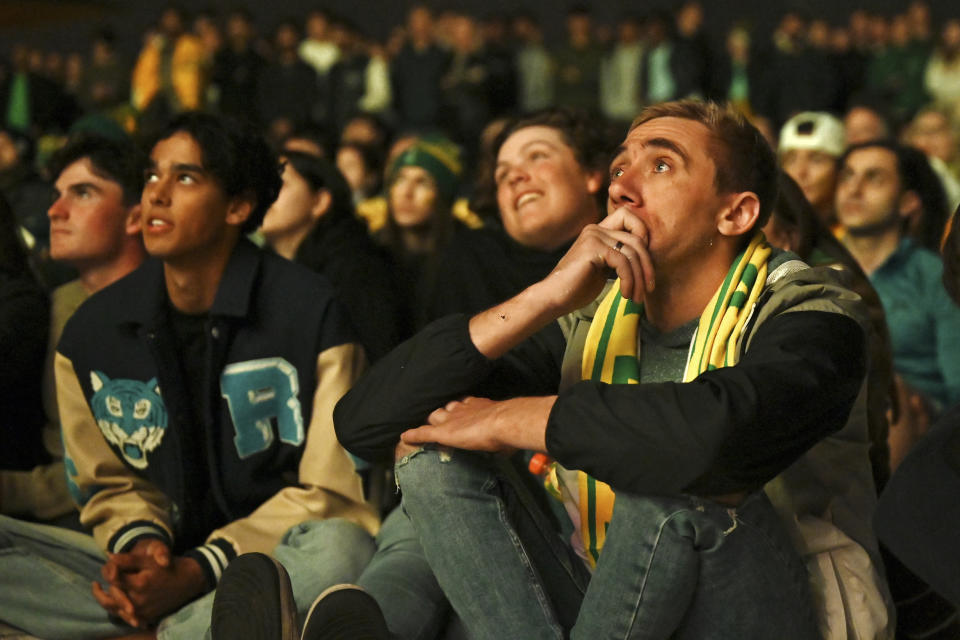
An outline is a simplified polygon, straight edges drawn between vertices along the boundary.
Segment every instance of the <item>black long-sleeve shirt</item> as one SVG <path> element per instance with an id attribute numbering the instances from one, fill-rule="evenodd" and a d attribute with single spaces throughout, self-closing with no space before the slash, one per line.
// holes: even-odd
<path id="1" fill-rule="evenodd" d="M 823 310 L 797 310 L 776 314 L 757 326 L 739 364 L 704 373 L 692 382 L 633 385 L 611 385 L 593 381 L 578 382 L 560 393 L 550 415 L 546 435 L 548 453 L 567 468 L 582 470 L 620 490 L 636 493 L 689 492 L 711 495 L 757 489 L 785 469 L 816 442 L 844 427 L 863 380 L 866 362 L 863 330 L 856 320 L 826 305 Z M 347 449 L 362 458 L 383 459 L 390 455 L 402 431 L 425 423 L 429 413 L 451 400 L 468 395 L 502 398 L 556 393 L 563 346 L 528 339 L 496 362 L 485 358 L 470 341 L 467 317 L 459 314 L 433 322 L 370 369 L 336 407 L 334 419 L 338 437 Z"/>

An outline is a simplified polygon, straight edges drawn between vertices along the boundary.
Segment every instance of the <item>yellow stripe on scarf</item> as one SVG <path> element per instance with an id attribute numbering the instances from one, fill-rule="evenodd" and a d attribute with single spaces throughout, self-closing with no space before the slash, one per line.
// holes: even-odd
<path id="1" fill-rule="evenodd" d="M 771 250 L 762 232 L 757 232 L 746 249 L 734 260 L 726 277 L 702 313 L 684 375 L 683 382 L 691 381 L 703 372 L 735 364 L 737 341 L 766 281 L 768 260 Z M 600 305 L 588 331 L 582 361 L 582 378 L 613 384 L 639 384 L 638 331 L 642 306 L 622 297 L 618 281 L 611 289 Z M 612 517 L 615 495 L 609 486 L 583 472 L 577 472 L 581 533 L 588 559 L 594 567 L 605 542 L 607 528 Z"/>

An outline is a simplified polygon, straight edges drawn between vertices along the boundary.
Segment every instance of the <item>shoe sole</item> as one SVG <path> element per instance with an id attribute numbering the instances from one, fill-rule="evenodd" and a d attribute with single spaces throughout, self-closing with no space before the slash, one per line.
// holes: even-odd
<path id="1" fill-rule="evenodd" d="M 305 620 L 303 632 L 300 640 L 379 640 L 393 637 L 390 633 L 383 618 L 382 613 L 372 597 L 360 587 L 350 584 L 342 584 L 329 587 L 318 596 L 312 604 Z M 322 624 L 322 629 L 316 626 L 316 620 L 312 626 L 311 622 L 315 609 L 319 606 L 332 594 L 341 591 L 361 592 L 368 601 L 372 603 L 376 611 L 368 611 L 372 616 L 361 620 L 346 618 L 337 619 L 329 618 Z M 330 607 L 329 599 L 325 604 Z"/>
<path id="2" fill-rule="evenodd" d="M 230 562 L 216 590 L 211 621 L 212 640 L 299 640 L 296 608 L 289 576 L 281 564 L 265 554 L 252 553 L 243 555 Z"/>

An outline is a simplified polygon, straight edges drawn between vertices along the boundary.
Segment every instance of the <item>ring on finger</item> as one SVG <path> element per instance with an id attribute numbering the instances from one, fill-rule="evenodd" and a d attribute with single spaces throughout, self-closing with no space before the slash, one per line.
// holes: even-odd
<path id="1" fill-rule="evenodd" d="M 614 246 L 613 249 L 619 253 L 624 245 L 622 241 L 617 241 Z"/>

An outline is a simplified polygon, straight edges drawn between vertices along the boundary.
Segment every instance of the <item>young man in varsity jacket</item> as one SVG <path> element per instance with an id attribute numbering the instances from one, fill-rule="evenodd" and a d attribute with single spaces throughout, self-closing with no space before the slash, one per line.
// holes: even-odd
<path id="1" fill-rule="evenodd" d="M 262 138 L 245 127 L 207 115 L 186 113 L 173 121 L 152 148 L 142 199 L 143 242 L 153 260 L 84 303 L 65 329 L 55 362 L 70 489 L 94 538 L 59 536 L 60 532 L 21 530 L 5 536 L 24 551 L 16 576 L 42 586 L 47 595 L 39 600 L 25 589 L 3 591 L 0 609 L 5 620 L 41 637 L 116 637 L 201 638 L 209 626 L 213 593 L 223 569 L 238 554 L 253 551 L 271 554 L 290 569 L 297 601 L 305 608 L 325 586 L 354 578 L 372 554 L 377 518 L 363 502 L 361 482 L 349 457 L 336 441 L 331 418 L 333 405 L 357 377 L 365 359 L 327 282 L 312 272 L 256 248 L 242 234 L 256 228 L 280 189 L 279 165 Z M 310 572 L 296 573 L 308 557 Z"/>

